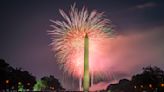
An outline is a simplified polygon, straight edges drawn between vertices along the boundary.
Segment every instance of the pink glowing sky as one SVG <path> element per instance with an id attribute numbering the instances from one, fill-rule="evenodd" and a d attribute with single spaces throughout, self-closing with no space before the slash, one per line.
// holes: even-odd
<path id="1" fill-rule="evenodd" d="M 163 34 L 164 27 L 163 26 L 159 26 L 152 29 L 148 28 L 143 30 L 149 30 L 149 32 L 144 31 L 143 33 L 141 30 L 142 29 L 137 29 L 141 31 L 132 32 L 129 30 L 123 33 L 121 33 L 116 36 L 108 43 L 104 43 L 105 46 L 106 44 L 108 48 L 104 48 L 104 49 L 106 53 L 103 52 L 103 58 L 100 59 L 105 62 L 95 63 L 95 69 L 97 65 L 97 67 L 100 67 L 102 64 L 102 69 L 109 75 L 107 75 L 109 79 L 104 81 L 97 84 L 92 87 L 92 90 L 97 89 L 103 88 L 107 86 L 107 85 L 111 83 L 115 83 L 120 79 L 125 78 L 130 79 L 131 76 L 137 73 L 139 73 L 141 72 L 143 67 L 151 65 L 161 67 L 159 68 L 163 69 L 163 62 L 161 58 L 164 56 L 162 56 L 164 53 L 164 44 L 162 43 L 160 43 L 162 39 L 160 39 Z M 138 30 L 136 29 L 130 29 L 132 30 Z M 103 76 L 102 74 L 101 77 Z"/>

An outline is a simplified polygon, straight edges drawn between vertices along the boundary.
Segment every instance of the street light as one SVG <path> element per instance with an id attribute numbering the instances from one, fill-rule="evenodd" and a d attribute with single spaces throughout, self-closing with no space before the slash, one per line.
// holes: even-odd
<path id="1" fill-rule="evenodd" d="M 15 87 L 13 86 L 11 88 L 13 91 Z"/>
<path id="2" fill-rule="evenodd" d="M 139 86 L 142 88 L 143 88 L 143 85 Z"/>
<path id="3" fill-rule="evenodd" d="M 9 88 L 8 90 L 9 86 L 8 83 L 9 85 L 9 80 L 7 80 L 9 79 L 5 80 L 6 86 L 6 91 L 9 91 Z"/>
<path id="4" fill-rule="evenodd" d="M 18 85 L 21 85 L 23 83 L 19 82 L 18 81 Z"/>
<path id="5" fill-rule="evenodd" d="M 27 83 L 28 86 L 30 86 L 30 83 Z"/>
<path id="6" fill-rule="evenodd" d="M 149 84 L 149 87 L 152 88 L 152 84 Z"/>
<path id="7" fill-rule="evenodd" d="M 161 87 L 164 87 L 164 83 L 161 83 Z"/>
<path id="8" fill-rule="evenodd" d="M 52 90 L 54 90 L 54 87 L 52 87 Z"/>
<path id="9" fill-rule="evenodd" d="M 9 80 L 6 80 L 5 83 L 8 84 L 9 84 Z"/>

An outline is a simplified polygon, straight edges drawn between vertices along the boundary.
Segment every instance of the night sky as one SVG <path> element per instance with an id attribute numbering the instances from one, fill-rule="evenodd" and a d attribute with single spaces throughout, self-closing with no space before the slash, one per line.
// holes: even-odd
<path id="1" fill-rule="evenodd" d="M 116 33 L 115 39 L 112 45 L 113 50 L 111 52 L 117 59 L 120 63 L 115 66 L 115 69 L 119 71 L 119 69 L 125 71 L 115 72 L 116 79 L 132 77 L 130 76 L 141 71 L 142 67 L 150 65 L 155 65 L 159 67 L 164 70 L 164 15 L 164 0 L 41 0 L 1 0 L 0 3 L 0 58 L 5 59 L 7 63 L 14 67 L 19 67 L 30 72 L 39 79 L 41 77 L 48 75 L 53 75 L 61 81 L 63 80 L 63 74 L 56 63 L 53 54 L 49 45 L 51 42 L 50 36 L 47 34 L 47 30 L 51 29 L 50 24 L 52 24 L 49 20 L 51 19 L 60 21 L 61 17 L 58 11 L 60 9 L 67 11 L 72 4 L 76 3 L 76 7 L 81 8 L 84 6 L 90 11 L 96 9 L 97 11 L 104 12 L 107 18 L 109 18 L 114 26 L 114 29 Z M 73 79 L 68 81 L 62 82 L 63 87 L 70 89 L 77 86 L 67 84 L 73 81 Z M 75 85 L 77 82 L 75 81 Z"/>

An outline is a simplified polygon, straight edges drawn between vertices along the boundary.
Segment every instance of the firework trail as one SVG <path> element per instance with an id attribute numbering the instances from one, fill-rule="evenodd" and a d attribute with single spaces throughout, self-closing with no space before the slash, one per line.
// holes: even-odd
<path id="1" fill-rule="evenodd" d="M 108 70 L 106 66 L 106 62 L 110 62 L 110 58 L 107 55 L 109 46 L 106 45 L 106 43 L 109 43 L 111 36 L 112 31 L 112 27 L 109 20 L 105 18 L 103 13 L 99 13 L 96 11 L 88 12 L 83 6 L 82 10 L 78 10 L 75 6 L 71 6 L 71 9 L 67 15 L 63 10 L 59 10 L 61 15 L 65 19 L 62 21 L 56 21 L 50 20 L 55 24 L 51 25 L 54 29 L 50 31 L 49 32 L 52 38 L 52 44 L 51 42 L 52 50 L 54 51 L 56 56 L 58 60 L 57 61 L 58 63 L 64 71 L 75 77 L 79 77 L 78 78 L 83 76 L 84 68 L 84 39 L 86 34 L 88 35 L 89 41 L 90 42 L 89 49 L 89 72 L 94 74 L 94 76 L 105 73 Z"/>

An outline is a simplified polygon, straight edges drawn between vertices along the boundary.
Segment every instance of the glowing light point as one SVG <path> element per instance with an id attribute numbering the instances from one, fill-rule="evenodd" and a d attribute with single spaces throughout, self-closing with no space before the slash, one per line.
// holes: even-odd
<path id="1" fill-rule="evenodd" d="M 6 80 L 5 83 L 8 84 L 9 84 L 9 80 Z"/>

